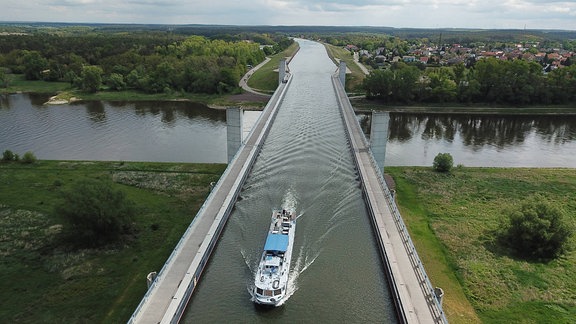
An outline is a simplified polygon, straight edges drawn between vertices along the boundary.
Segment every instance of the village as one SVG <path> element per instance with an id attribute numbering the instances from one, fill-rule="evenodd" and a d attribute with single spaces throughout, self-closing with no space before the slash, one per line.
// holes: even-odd
<path id="1" fill-rule="evenodd" d="M 372 51 L 360 48 L 354 45 L 345 46 L 349 51 L 358 53 L 360 62 L 375 69 L 384 67 L 388 64 L 401 61 L 408 63 L 415 63 L 424 66 L 448 66 L 462 63 L 469 67 L 481 59 L 490 57 L 502 60 L 511 60 L 520 59 L 541 64 L 545 73 L 556 69 L 569 66 L 573 63 L 575 52 L 559 48 L 545 48 L 538 42 L 525 42 L 521 43 L 509 44 L 507 46 L 497 47 L 491 44 L 475 43 L 471 46 L 454 43 L 441 46 L 421 45 L 410 45 L 405 55 L 399 55 L 398 51 L 380 47 Z"/>

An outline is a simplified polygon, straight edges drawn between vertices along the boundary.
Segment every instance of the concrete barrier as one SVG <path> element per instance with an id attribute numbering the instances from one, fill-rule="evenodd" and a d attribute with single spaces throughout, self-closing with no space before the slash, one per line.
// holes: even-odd
<path id="1" fill-rule="evenodd" d="M 201 277 L 206 265 L 227 221 L 244 182 L 248 176 L 260 151 L 264 140 L 268 134 L 279 107 L 292 80 L 292 76 L 288 75 L 287 82 L 280 85 L 266 106 L 249 135 L 236 154 L 191 223 L 129 320 L 128 323 L 178 323 L 183 315 L 189 300 Z M 195 243 L 201 239 L 201 244 Z"/>
<path id="2" fill-rule="evenodd" d="M 341 111 L 346 133 L 350 142 L 354 163 L 358 171 L 364 198 L 371 220 L 389 284 L 398 319 L 402 323 L 448 323 L 441 305 L 436 295 L 400 215 L 393 197 L 386 184 L 366 139 L 362 132 L 338 75 L 334 75 L 332 79 L 334 88 Z"/>

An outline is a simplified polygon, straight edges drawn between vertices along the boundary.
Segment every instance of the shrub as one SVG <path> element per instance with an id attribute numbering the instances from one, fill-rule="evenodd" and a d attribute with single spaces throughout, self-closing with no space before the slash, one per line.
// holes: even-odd
<path id="1" fill-rule="evenodd" d="M 568 244 L 572 231 L 561 210 L 540 195 L 535 195 L 526 199 L 519 208 L 510 212 L 508 216 L 507 223 L 502 228 L 500 239 L 512 252 L 516 256 L 527 259 L 540 260 L 550 260 L 556 258 L 568 249 Z"/>
<path id="2" fill-rule="evenodd" d="M 111 73 L 107 81 L 107 84 L 111 90 L 115 90 L 120 91 L 125 89 L 126 87 L 126 83 L 125 83 L 123 75 L 122 75 L 118 73 Z"/>
<path id="3" fill-rule="evenodd" d="M 134 204 L 125 198 L 125 194 L 121 191 L 113 189 L 111 183 L 95 180 L 83 180 L 74 184 L 71 189 L 63 193 L 64 200 L 55 209 L 56 213 L 65 219 L 65 234 L 72 243 L 79 246 L 99 246 L 117 241 L 125 234 L 131 230 L 135 209 Z"/>
<path id="4" fill-rule="evenodd" d="M 36 162 L 37 158 L 36 157 L 32 152 L 28 151 L 22 157 L 21 162 L 27 164 L 31 164 L 35 162 Z"/>
<path id="5" fill-rule="evenodd" d="M 435 171 L 442 172 L 448 172 L 452 169 L 453 165 L 453 159 L 450 153 L 439 153 L 434 159 L 433 163 L 433 167 Z"/>
<path id="6" fill-rule="evenodd" d="M 9 162 L 14 160 L 14 154 L 13 152 L 9 150 L 5 150 L 3 153 L 2 161 Z"/>

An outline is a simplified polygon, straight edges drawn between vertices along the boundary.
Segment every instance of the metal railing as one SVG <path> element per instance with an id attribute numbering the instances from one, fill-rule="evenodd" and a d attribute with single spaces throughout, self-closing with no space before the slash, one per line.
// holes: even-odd
<path id="1" fill-rule="evenodd" d="M 136 318 L 150 297 L 158 283 L 165 276 L 166 270 L 172 261 L 181 250 L 182 246 L 187 239 L 199 216 L 203 214 L 206 208 L 211 202 L 224 181 L 233 168 L 227 167 L 216 183 L 179 241 L 151 284 L 137 307 L 128 321 L 128 323 L 135 323 Z M 260 134 L 258 142 L 260 142 L 266 137 L 270 129 L 270 125 L 276 115 L 278 106 L 282 100 L 292 79 L 290 74 L 286 84 L 281 84 L 270 101 L 272 112 L 264 127 L 263 132 Z M 208 261 L 209 253 L 203 256 L 203 258 L 199 264 L 199 269 L 196 269 L 194 279 L 199 278 L 204 266 Z M 231 161 L 235 161 L 245 144 L 244 141 L 241 146 L 237 151 Z M 192 286 L 188 285 L 187 289 L 189 292 L 186 297 L 189 298 L 193 289 L 196 283 L 192 282 Z M 257 152 L 251 156 L 248 165 L 252 165 L 259 153 Z M 210 251 L 214 248 L 216 239 L 210 242 L 208 249 Z M 244 173 L 242 181 L 246 179 L 250 171 L 249 169 Z M 247 138 L 252 137 L 255 130 L 253 126 Z M 234 204 L 231 204 L 226 211 L 227 215 L 231 211 Z M 262 117 L 263 119 L 263 113 L 257 120 L 255 124 L 256 126 Z M 218 229 L 220 231 L 222 230 L 224 221 Z M 258 152 L 262 145 L 263 144 L 259 143 L 258 144 Z M 180 305 L 177 311 L 184 311 Z M 241 189 L 241 187 L 235 193 L 236 196 Z"/>
<path id="2" fill-rule="evenodd" d="M 355 122 L 355 126 L 359 131 L 360 137 L 367 150 L 371 164 L 377 175 L 379 184 L 384 193 L 387 205 L 391 211 L 397 228 L 402 238 L 403 243 L 408 253 L 409 258 L 415 270 L 423 291 L 429 300 L 430 299 L 435 307 L 431 308 L 436 318 L 444 323 L 448 323 L 441 304 L 437 297 L 433 286 L 426 272 L 409 233 L 394 199 L 393 195 L 386 184 L 385 179 L 380 168 L 377 163 L 370 146 L 369 142 L 363 132 L 356 118 L 354 118 Z M 337 94 L 339 98 L 338 102 L 342 105 L 341 100 L 348 99 L 339 80 L 337 72 L 333 77 L 333 81 Z M 346 132 L 353 147 L 353 141 L 347 127 Z M 401 315 L 405 316 L 402 310 L 399 310 Z M 345 116 L 342 116 L 346 124 L 347 122 Z M 344 113 L 344 107 L 341 107 L 343 115 Z M 354 159 L 358 169 L 358 162 Z M 347 103 L 351 106 L 350 102 Z"/>

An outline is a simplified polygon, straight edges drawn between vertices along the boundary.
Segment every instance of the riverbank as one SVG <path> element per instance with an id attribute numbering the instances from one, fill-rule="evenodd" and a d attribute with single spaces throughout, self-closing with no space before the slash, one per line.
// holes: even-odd
<path id="1" fill-rule="evenodd" d="M 477 104 L 463 105 L 454 104 L 434 105 L 393 105 L 381 103 L 375 100 L 369 100 L 363 97 L 355 97 L 350 99 L 353 106 L 356 112 L 367 113 L 374 111 L 382 111 L 400 113 L 453 114 L 491 114 L 495 115 L 499 114 L 522 115 L 576 115 L 576 106 L 565 105 L 545 106 L 512 107 L 506 106 L 493 106 L 481 103 Z"/>
<path id="2" fill-rule="evenodd" d="M 249 76 L 245 76 L 247 79 L 247 85 L 251 88 L 258 92 L 270 94 L 273 94 L 278 86 L 278 69 L 280 60 L 285 59 L 289 60 L 299 51 L 299 44 L 295 42 L 282 52 L 270 57 L 270 60 Z"/>
<path id="3" fill-rule="evenodd" d="M 95 93 L 87 93 L 73 88 L 70 83 L 64 82 L 29 81 L 24 79 L 24 75 L 10 75 L 9 87 L 0 89 L 0 94 L 23 93 L 55 94 L 46 104 L 67 104 L 73 102 L 86 100 L 87 101 L 187 101 L 201 103 L 215 109 L 224 109 L 228 107 L 241 107 L 247 110 L 259 110 L 263 109 L 270 97 L 266 95 L 262 95 L 239 89 L 236 93 L 222 94 L 207 94 L 185 93 L 173 91 L 169 93 L 151 94 L 131 90 L 117 91 L 99 91 Z M 262 93 L 272 94 L 278 86 L 278 66 L 280 59 L 289 58 L 295 55 L 300 47 L 296 42 L 285 50 L 271 57 L 262 67 L 251 72 L 249 76 L 245 76 L 248 86 Z"/>
<path id="4" fill-rule="evenodd" d="M 94 93 L 86 93 L 76 90 L 60 91 L 58 94 L 52 97 L 45 103 L 54 105 L 63 104 L 68 104 L 73 102 L 90 101 L 112 101 L 116 102 L 123 101 L 129 101 L 133 102 L 140 101 L 184 101 L 204 104 L 209 107 L 215 109 L 225 109 L 229 107 L 241 107 L 247 110 L 261 110 L 265 105 L 269 99 L 269 97 L 246 92 L 234 94 L 220 95 L 196 94 L 181 93 L 161 94 L 147 94 L 135 91 L 128 90 L 122 91 L 102 91 Z"/>
<path id="5" fill-rule="evenodd" d="M 355 61 L 353 56 L 351 52 L 341 47 L 334 46 L 329 44 L 324 44 L 327 51 L 328 55 L 337 67 L 340 61 L 344 61 L 350 73 L 347 73 L 346 82 L 346 90 L 348 93 L 352 93 L 360 91 L 360 87 L 366 75 L 364 72 Z"/>
<path id="6" fill-rule="evenodd" d="M 0 94 L 6 95 L 16 93 L 32 93 L 52 95 L 46 103 L 56 105 L 84 101 L 186 101 L 204 104 L 211 108 L 218 109 L 224 109 L 228 107 L 241 107 L 247 110 L 261 110 L 266 104 L 270 97 L 241 91 L 236 93 L 220 95 L 198 94 L 176 92 L 156 94 L 149 94 L 131 90 L 117 91 L 99 91 L 95 93 L 87 93 L 73 88 L 68 82 L 50 82 L 38 80 L 34 81 L 25 80 L 23 75 L 10 75 L 10 87 L 0 89 Z M 274 85 L 277 86 L 277 79 Z"/>
<path id="7" fill-rule="evenodd" d="M 3 305 L 0 309 L 0 318 L 12 323 L 25 322 L 29 323 L 82 322 L 111 323 L 126 322 L 146 291 L 146 275 L 152 271 L 159 271 L 208 194 L 210 183 L 217 181 L 227 165 L 221 164 L 184 164 L 162 163 L 50 161 L 39 161 L 31 165 L 11 163 L 0 163 L 0 226 L 3 230 L 0 246 L 3 261 L 0 265 L 0 279 L 4 283 L 0 295 Z M 83 179 L 99 179 L 113 182 L 114 189 L 122 190 L 136 204 L 138 211 L 135 222 L 137 230 L 131 239 L 121 245 L 108 246 L 101 249 L 70 250 L 60 241 L 61 220 L 54 212 L 54 206 L 58 203 L 61 193 L 73 183 Z"/>
<path id="8" fill-rule="evenodd" d="M 492 323 L 510 322 L 541 323 L 546 322 L 567 323 L 576 317 L 576 302 L 573 297 L 576 293 L 576 251 L 571 252 L 557 260 L 546 263 L 527 262 L 510 257 L 498 248 L 491 233 L 499 227 L 504 210 L 519 203 L 524 198 L 534 193 L 541 193 L 567 213 L 572 224 L 576 224 L 576 172 L 572 169 L 486 168 L 455 168 L 451 174 L 439 174 L 427 167 L 389 167 L 385 169 L 395 180 L 397 197 L 403 217 L 433 285 L 442 287 L 445 293 L 443 304 L 450 323 L 471 323 L 475 322 Z M 576 243 L 576 237 L 572 236 L 572 243 Z"/>

